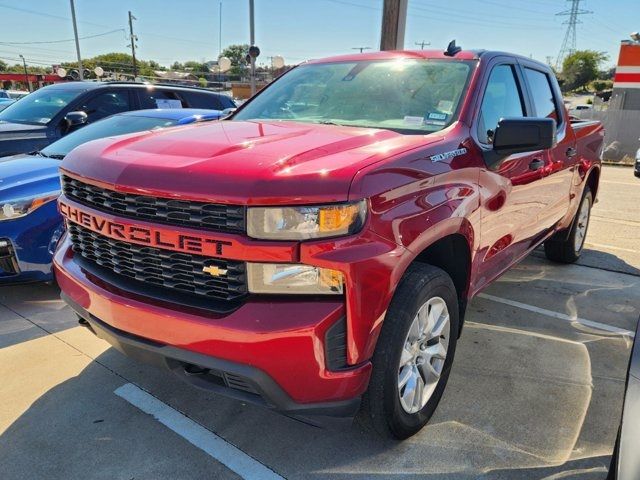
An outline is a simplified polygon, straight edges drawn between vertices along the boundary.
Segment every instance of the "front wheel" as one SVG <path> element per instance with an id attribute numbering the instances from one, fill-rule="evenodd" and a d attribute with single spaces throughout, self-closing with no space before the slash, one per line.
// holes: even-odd
<path id="1" fill-rule="evenodd" d="M 387 312 L 373 360 L 373 369 L 369 387 L 363 402 L 365 420 L 384 436 L 405 439 L 418 432 L 428 421 L 437 407 L 447 382 L 456 347 L 459 325 L 457 294 L 451 278 L 441 269 L 428 265 L 417 264 L 410 267 L 400 284 Z"/>
<path id="2" fill-rule="evenodd" d="M 593 202 L 593 196 L 591 191 L 587 188 L 583 195 L 582 199 L 572 226 L 568 236 L 562 240 L 549 239 L 544 244 L 545 253 L 548 259 L 556 262 L 565 263 L 573 263 L 578 260 L 582 252 L 589 224 L 591 207 Z"/>

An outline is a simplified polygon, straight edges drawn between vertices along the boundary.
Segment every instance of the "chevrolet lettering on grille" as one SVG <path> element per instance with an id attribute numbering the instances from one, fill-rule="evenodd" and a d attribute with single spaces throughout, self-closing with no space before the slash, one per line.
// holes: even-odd
<path id="1" fill-rule="evenodd" d="M 83 226 L 95 232 L 115 239 L 154 247 L 213 256 L 223 255 L 225 246 L 232 245 L 231 242 L 198 236 L 165 231 L 151 227 L 129 225 L 113 221 L 84 211 L 59 200 L 59 208 L 61 213 L 67 220 Z"/>

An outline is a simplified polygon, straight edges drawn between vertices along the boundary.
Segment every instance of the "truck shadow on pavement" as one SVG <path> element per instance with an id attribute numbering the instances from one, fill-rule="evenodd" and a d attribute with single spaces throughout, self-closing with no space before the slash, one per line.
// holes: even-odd
<path id="1" fill-rule="evenodd" d="M 438 412 L 431 425 L 417 436 L 405 442 L 383 441 L 357 425 L 334 431 L 314 428 L 264 410 L 190 388 L 166 372 L 131 364 L 117 352 L 110 349 L 90 363 L 75 376 L 55 386 L 42 395 L 0 435 L 0 462 L 3 480 L 30 478 L 68 479 L 107 478 L 152 478 L 156 479 L 237 478 L 203 453 L 148 416 L 113 394 L 114 390 L 133 376 L 156 396 L 240 448 L 286 478 L 351 479 L 389 478 L 498 479 L 527 478 L 603 478 L 609 461 L 607 453 L 572 452 L 580 457 L 555 464 L 522 449 L 527 447 L 526 431 L 532 425 L 511 425 L 519 433 L 511 436 L 512 443 L 498 438 L 496 418 L 487 412 L 485 393 L 464 388 L 466 374 L 460 372 L 445 400 L 446 407 Z M 551 444 L 558 431 L 566 428 L 568 421 L 545 426 Z M 556 399 L 557 417 L 569 415 L 576 420 Z M 514 420 L 507 411 L 499 423 Z M 532 411 L 522 411 L 522 416 L 533 415 Z M 519 393 L 504 391 L 505 396 Z"/>

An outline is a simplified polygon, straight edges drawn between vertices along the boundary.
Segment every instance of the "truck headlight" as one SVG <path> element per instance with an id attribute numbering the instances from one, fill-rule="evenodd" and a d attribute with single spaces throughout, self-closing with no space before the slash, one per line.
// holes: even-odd
<path id="1" fill-rule="evenodd" d="M 61 192 L 51 192 L 46 194 L 41 194 L 34 196 L 27 196 L 6 201 L 0 200 L 0 221 L 4 220 L 8 220 L 25 216 L 50 201 L 57 199 Z"/>
<path id="2" fill-rule="evenodd" d="M 263 294 L 341 294 L 343 290 L 343 275 L 339 271 L 300 264 L 280 264 L 258 263 L 247 263 L 247 270 L 249 292 Z"/>
<path id="3" fill-rule="evenodd" d="M 279 240 L 302 240 L 340 236 L 352 234 L 358 232 L 364 224 L 366 217 L 366 199 L 353 203 L 318 206 L 272 207 L 249 207 L 247 215 L 247 232 L 250 237 L 258 239 Z"/>

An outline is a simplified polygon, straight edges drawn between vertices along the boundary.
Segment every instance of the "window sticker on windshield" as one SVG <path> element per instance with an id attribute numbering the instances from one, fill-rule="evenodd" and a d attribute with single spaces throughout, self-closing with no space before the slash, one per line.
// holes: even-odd
<path id="1" fill-rule="evenodd" d="M 432 112 L 428 114 L 428 119 L 437 120 L 446 120 L 448 116 L 446 113 Z"/>
<path id="2" fill-rule="evenodd" d="M 407 125 L 417 126 L 421 126 L 425 123 L 423 117 L 415 116 L 404 116 L 404 123 Z"/>
<path id="3" fill-rule="evenodd" d="M 449 113 L 449 114 L 453 113 L 453 101 L 447 100 L 440 100 L 438 103 L 437 108 L 439 111 Z"/>
<path id="4" fill-rule="evenodd" d="M 182 108 L 182 104 L 180 100 L 172 99 L 155 99 L 155 101 L 157 108 L 177 109 L 181 109 Z"/>

